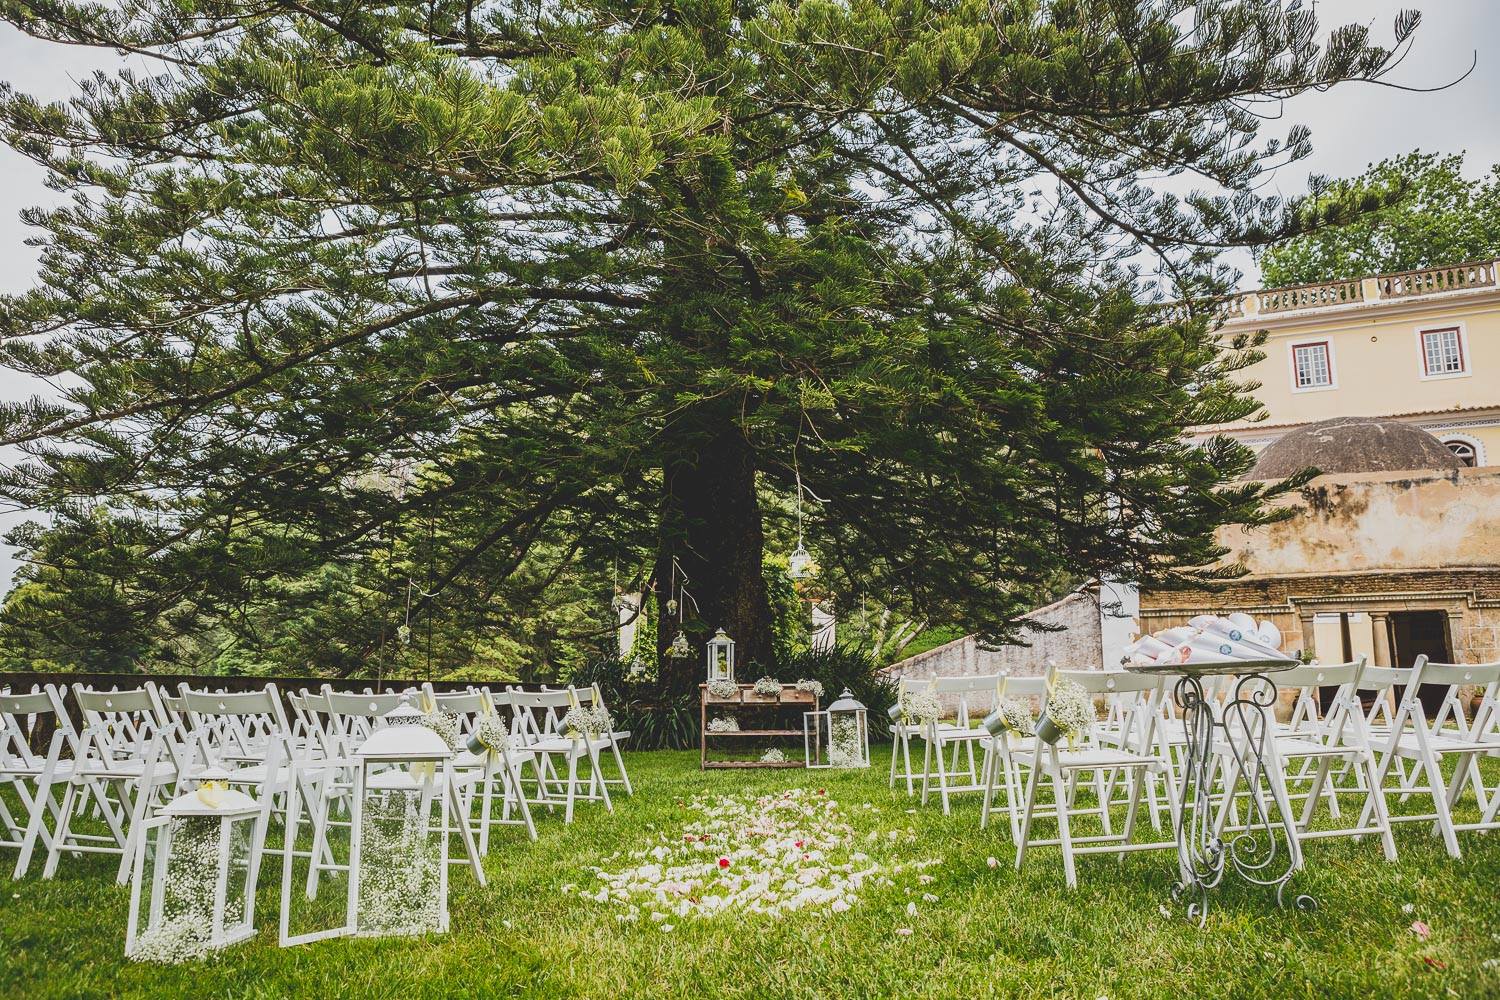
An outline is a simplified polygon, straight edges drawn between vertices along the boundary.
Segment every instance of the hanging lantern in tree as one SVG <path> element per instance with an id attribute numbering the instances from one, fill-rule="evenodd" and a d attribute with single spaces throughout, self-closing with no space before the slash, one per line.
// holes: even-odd
<path id="1" fill-rule="evenodd" d="M 174 799 L 146 822 L 136 842 L 125 955 L 140 961 L 177 962 L 198 958 L 253 936 L 253 908 L 263 845 L 265 816 L 259 803 L 243 792 L 228 787 L 229 773 L 213 768 L 200 776 L 198 787 Z M 141 903 L 144 895 L 149 903 L 142 930 Z"/>
<path id="2" fill-rule="evenodd" d="M 486 880 L 455 781 L 452 765 L 453 750 L 440 734 L 421 723 L 425 715 L 404 701 L 384 716 L 385 727 L 376 730 L 354 753 L 346 909 L 344 926 L 293 936 L 287 935 L 290 865 L 283 872 L 282 945 L 297 944 L 329 937 L 409 935 L 448 931 L 448 897 L 451 833 L 459 832 L 477 882 L 484 887 Z M 288 828 L 295 829 L 298 804 L 294 783 Z"/>
<path id="3" fill-rule="evenodd" d="M 809 574 L 812 563 L 812 558 L 799 539 L 799 543 L 788 559 L 789 576 L 795 580 L 803 579 Z"/>
<path id="4" fill-rule="evenodd" d="M 668 651 L 670 656 L 675 659 L 688 658 L 691 654 L 691 648 L 685 632 L 679 631 L 670 646 Z"/>
<path id="5" fill-rule="evenodd" d="M 720 628 L 706 645 L 707 657 L 707 681 L 712 682 L 718 680 L 734 682 L 734 656 L 735 642 Z"/>
<path id="6" fill-rule="evenodd" d="M 826 763 L 817 760 L 817 755 L 809 756 L 808 767 L 827 766 L 837 768 L 865 768 L 870 766 L 867 714 L 866 706 L 853 697 L 847 687 L 836 701 L 830 704 L 825 712 L 805 713 L 805 716 L 822 716 L 822 719 L 805 721 L 805 727 L 816 722 L 823 733 L 814 732 L 811 740 L 805 739 L 805 745 L 817 745 L 820 736 L 826 733 L 826 744 L 822 747 L 826 752 Z"/>

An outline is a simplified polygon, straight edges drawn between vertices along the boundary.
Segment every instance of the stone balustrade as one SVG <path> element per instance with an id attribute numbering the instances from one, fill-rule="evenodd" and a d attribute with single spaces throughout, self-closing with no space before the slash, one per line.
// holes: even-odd
<path id="1" fill-rule="evenodd" d="M 1228 320 L 1363 303 L 1370 303 L 1499 286 L 1500 262 L 1494 260 L 1428 268 L 1352 279 L 1254 291 L 1228 300 L 1219 309 L 1220 316 Z"/>

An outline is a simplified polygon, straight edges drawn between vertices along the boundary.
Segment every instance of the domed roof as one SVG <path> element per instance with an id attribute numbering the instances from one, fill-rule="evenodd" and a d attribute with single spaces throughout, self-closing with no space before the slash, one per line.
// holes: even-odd
<path id="1" fill-rule="evenodd" d="M 1404 472 L 1416 469 L 1461 469 L 1465 466 L 1443 442 L 1421 429 L 1397 420 L 1371 420 L 1367 417 L 1334 417 L 1286 434 L 1268 444 L 1256 460 L 1256 466 L 1244 475 L 1247 480 L 1279 480 L 1311 466 L 1324 474 L 1331 472 Z"/>
<path id="2" fill-rule="evenodd" d="M 1281 479 L 1309 467 L 1316 467 L 1322 474 L 1422 470 L 1445 470 L 1462 468 L 1463 464 L 1443 443 L 1425 430 L 1399 421 L 1351 417 L 1341 417 L 1315 423 L 1286 434 L 1262 450 L 1254 466 L 1244 478 L 1255 480 Z"/>

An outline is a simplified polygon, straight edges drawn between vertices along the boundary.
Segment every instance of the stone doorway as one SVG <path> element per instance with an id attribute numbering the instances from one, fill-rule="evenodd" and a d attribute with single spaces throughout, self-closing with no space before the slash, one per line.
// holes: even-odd
<path id="1" fill-rule="evenodd" d="M 1440 610 L 1390 611 L 1389 620 L 1393 666 L 1404 668 L 1413 666 L 1419 655 L 1426 654 L 1431 661 L 1446 663 L 1455 662 L 1450 642 L 1450 631 L 1447 613 Z M 1441 707 L 1446 686 L 1424 684 L 1418 695 L 1429 718 Z"/>

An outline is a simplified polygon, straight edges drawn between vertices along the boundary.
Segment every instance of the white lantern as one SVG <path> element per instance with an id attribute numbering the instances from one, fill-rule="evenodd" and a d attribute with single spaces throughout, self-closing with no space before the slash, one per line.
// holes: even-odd
<path id="1" fill-rule="evenodd" d="M 174 962 L 201 957 L 254 935 L 253 913 L 264 834 L 262 807 L 249 795 L 228 787 L 229 773 L 213 768 L 200 775 L 198 787 L 174 799 L 144 823 L 142 833 L 136 840 L 125 955 L 136 960 Z M 142 929 L 141 906 L 143 896 L 150 900 Z"/>
<path id="2" fill-rule="evenodd" d="M 421 723 L 423 715 L 404 701 L 384 716 L 385 726 L 375 731 L 354 753 L 345 924 L 341 927 L 289 937 L 286 910 L 290 891 L 289 865 L 283 875 L 282 945 L 297 944 L 329 937 L 412 935 L 448 931 L 448 876 L 451 832 L 460 832 L 477 881 L 484 887 L 486 880 L 455 784 L 452 763 L 454 752 L 440 735 Z"/>
<path id="3" fill-rule="evenodd" d="M 788 566 L 789 576 L 795 580 L 803 579 L 809 574 L 812 564 L 812 557 L 799 540 L 797 547 L 790 555 L 788 559 Z"/>
<path id="4" fill-rule="evenodd" d="M 718 680 L 734 681 L 734 656 L 735 642 L 720 628 L 706 645 L 707 655 L 707 681 L 712 682 Z"/>
<path id="5" fill-rule="evenodd" d="M 837 700 L 828 706 L 828 758 L 831 766 L 838 768 L 865 768 L 870 765 L 866 706 L 854 698 L 847 687 Z"/>
<path id="6" fill-rule="evenodd" d="M 839 698 L 822 711 L 804 713 L 804 738 L 805 766 L 812 768 L 864 768 L 870 766 L 866 706 L 853 698 L 847 687 Z"/>

